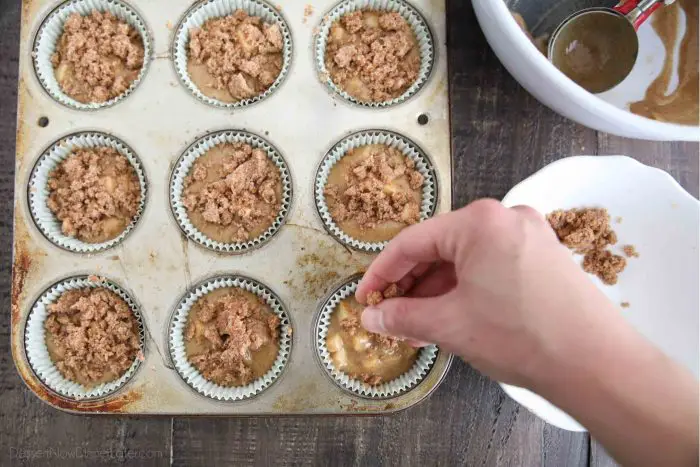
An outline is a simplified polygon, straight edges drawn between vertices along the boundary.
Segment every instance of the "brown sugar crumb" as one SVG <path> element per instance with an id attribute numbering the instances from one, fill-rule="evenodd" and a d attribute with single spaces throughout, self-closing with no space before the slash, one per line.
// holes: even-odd
<path id="1" fill-rule="evenodd" d="M 141 190 L 139 180 L 134 169 L 126 158 L 113 148 L 105 147 L 77 149 L 63 161 L 51 172 L 48 182 L 49 196 L 46 204 L 62 224 L 61 228 L 64 234 L 89 243 L 100 243 L 117 237 L 126 229 L 138 211 L 141 198 Z"/>
<path id="2" fill-rule="evenodd" d="M 403 295 L 403 291 L 399 288 L 397 284 L 391 283 L 383 292 L 375 291 L 370 292 L 367 296 L 367 304 L 370 306 L 375 306 L 382 302 L 384 299 L 388 299 L 398 297 Z"/>
<path id="3" fill-rule="evenodd" d="M 630 303 L 628 302 L 621 302 L 620 306 L 623 308 L 628 308 L 630 307 Z"/>
<path id="4" fill-rule="evenodd" d="M 365 383 L 371 386 L 375 386 L 381 383 L 383 378 L 379 375 L 374 375 L 366 373 L 363 373 L 359 375 L 355 375 L 354 377 L 359 379 L 363 381 Z"/>
<path id="5" fill-rule="evenodd" d="M 381 241 L 389 239 L 398 233 L 403 227 L 420 222 L 420 204 L 422 197 L 421 189 L 424 181 L 423 177 L 415 168 L 414 162 L 395 148 L 379 144 L 351 149 L 331 170 L 324 192 L 331 216 L 344 232 L 353 237 L 371 241 Z M 377 228 L 376 237 L 369 231 Z M 387 232 L 380 231 L 388 227 Z"/>
<path id="6" fill-rule="evenodd" d="M 302 21 L 305 25 L 309 17 L 313 15 L 314 10 L 313 5 L 308 4 L 304 6 L 303 17 Z"/>
<path id="7" fill-rule="evenodd" d="M 606 209 L 600 208 L 584 208 L 564 211 L 558 210 L 547 215 L 547 219 L 562 243 L 577 253 L 584 253 L 592 249 L 600 249 L 617 242 L 617 237 L 610 225 L 610 217 Z"/>
<path id="8" fill-rule="evenodd" d="M 56 79 L 63 92 L 81 103 L 104 102 L 123 94 L 137 78 L 144 63 L 144 48 L 141 36 L 135 29 L 109 12 L 101 12 L 94 10 L 86 17 L 74 12 L 65 21 L 63 33 L 58 42 L 56 50 L 51 59 Z"/>
<path id="9" fill-rule="evenodd" d="M 45 323 L 47 347 L 52 360 L 59 371 L 65 378 L 88 387 L 115 380 L 122 376 L 133 363 L 140 351 L 140 344 L 137 321 L 133 313 L 125 301 L 112 291 L 100 287 L 71 290 L 64 292 L 56 302 L 48 306 L 48 315 Z"/>
<path id="10" fill-rule="evenodd" d="M 279 351 L 279 336 L 280 318 L 273 313 L 268 305 L 255 295 L 240 288 L 222 288 L 214 291 L 199 299 L 191 309 L 185 336 L 188 359 L 208 381 L 227 387 L 246 385 L 261 377 L 271 369 Z"/>
<path id="11" fill-rule="evenodd" d="M 283 36 L 280 27 L 276 24 L 264 23 L 260 17 L 250 16 L 243 10 L 237 10 L 232 15 L 208 20 L 199 28 L 190 30 L 188 61 L 188 71 L 192 80 L 204 94 L 210 97 L 229 102 L 233 102 L 255 97 L 263 93 L 274 83 L 281 72 L 283 63 Z"/>
<path id="12" fill-rule="evenodd" d="M 384 299 L 389 299 L 402 296 L 404 292 L 403 291 L 396 283 L 392 283 L 384 290 L 383 295 Z"/>
<path id="13" fill-rule="evenodd" d="M 376 385 L 393 380 L 408 371 L 417 359 L 417 350 L 399 338 L 370 333 L 361 326 L 361 315 L 364 309 L 354 298 L 342 300 L 331 317 L 326 343 L 335 367 L 352 378 L 360 380 L 369 385 Z"/>
<path id="14" fill-rule="evenodd" d="M 584 270 L 589 273 L 597 275 L 605 284 L 610 285 L 616 284 L 618 280 L 618 274 L 624 270 L 627 264 L 626 258 L 616 255 L 607 250 L 600 250 L 596 249 L 590 251 L 585 254 L 582 265 Z"/>
<path id="15" fill-rule="evenodd" d="M 576 252 L 584 255 L 582 266 L 585 271 L 597 275 L 606 285 L 612 285 L 617 283 L 619 273 L 623 271 L 627 263 L 624 257 L 612 253 L 606 249 L 617 242 L 617 237 L 610 225 L 610 217 L 606 209 L 600 208 L 581 208 L 583 209 L 557 210 L 547 215 L 547 219 L 562 244 Z"/>
<path id="16" fill-rule="evenodd" d="M 634 245 L 626 245 L 622 247 L 622 249 L 624 253 L 628 258 L 633 258 L 631 257 L 637 258 L 640 256 L 636 249 Z"/>
<path id="17" fill-rule="evenodd" d="M 264 233 L 273 223 L 281 207 L 282 189 L 280 171 L 263 150 L 244 143 L 225 143 L 214 147 L 196 160 L 184 182 L 183 203 L 194 226 L 203 233 L 214 240 L 226 243 L 247 241 Z"/>
<path id="18" fill-rule="evenodd" d="M 377 291 L 371 291 L 367 296 L 367 304 L 370 306 L 375 306 L 382 302 L 384 298 L 381 292 Z"/>
<path id="19" fill-rule="evenodd" d="M 421 61 L 417 40 L 409 24 L 397 12 L 355 11 L 342 17 L 331 26 L 325 54 L 325 63 L 333 82 L 349 94 L 361 101 L 382 102 L 401 96 L 418 78 Z"/>

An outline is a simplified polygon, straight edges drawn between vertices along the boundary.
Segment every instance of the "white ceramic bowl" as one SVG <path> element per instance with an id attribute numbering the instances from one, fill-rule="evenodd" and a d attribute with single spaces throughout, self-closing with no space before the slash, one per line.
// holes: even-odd
<path id="1" fill-rule="evenodd" d="M 591 94 L 573 82 L 551 64 L 547 59 L 528 39 L 511 15 L 508 6 L 501 0 L 473 0 L 474 9 L 481 27 L 490 45 L 500 60 L 517 81 L 540 101 L 555 111 L 571 119 L 594 129 L 627 137 L 656 140 L 700 141 L 700 127 L 659 122 L 630 113 L 627 109 L 628 102 L 640 99 L 660 69 L 664 54 L 661 42 L 648 21 L 638 31 L 640 39 L 640 58 L 629 77 L 622 83 L 612 90 L 600 95 Z M 680 15 L 684 25 L 684 15 Z"/>
<path id="2" fill-rule="evenodd" d="M 698 258 L 700 230 L 700 203 L 690 195 L 666 172 L 650 167 L 624 156 L 581 156 L 565 158 L 549 165 L 514 187 L 503 200 L 505 206 L 528 205 L 545 214 L 557 209 L 594 206 L 607 208 L 612 218 L 621 217 L 621 222 L 613 224 L 618 237 L 618 245 L 633 244 L 641 256 L 630 260 L 615 286 L 604 285 L 597 277 L 590 277 L 614 303 L 628 302 L 630 306 L 620 311 L 633 326 L 671 357 L 685 366 L 698 377 L 699 355 L 699 289 L 700 279 Z M 524 389 L 501 384 L 505 391 L 515 400 L 546 421 L 563 429 L 581 431 L 585 429 L 569 416 L 539 396 Z"/>

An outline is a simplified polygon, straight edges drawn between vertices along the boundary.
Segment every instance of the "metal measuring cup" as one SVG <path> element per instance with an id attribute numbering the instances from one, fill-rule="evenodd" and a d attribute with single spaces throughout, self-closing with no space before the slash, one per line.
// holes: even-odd
<path id="1" fill-rule="evenodd" d="M 651 14 L 664 4 L 664 0 L 623 0 L 613 8 L 595 7 L 581 10 L 567 17 L 554 31 L 548 45 L 548 59 L 570 78 L 589 91 L 595 93 L 607 91 L 623 81 L 630 73 L 636 61 L 639 50 L 639 43 L 636 31 Z"/>

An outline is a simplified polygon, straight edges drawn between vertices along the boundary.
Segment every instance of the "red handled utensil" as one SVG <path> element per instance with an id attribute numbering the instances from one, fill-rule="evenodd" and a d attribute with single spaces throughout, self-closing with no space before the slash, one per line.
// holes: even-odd
<path id="1" fill-rule="evenodd" d="M 595 7 L 581 10 L 567 17 L 552 33 L 548 46 L 548 58 L 554 65 L 588 91 L 596 93 L 607 91 L 623 81 L 630 73 L 636 61 L 639 49 L 639 42 L 636 31 L 651 14 L 664 4 L 664 0 L 623 0 L 613 8 Z"/>

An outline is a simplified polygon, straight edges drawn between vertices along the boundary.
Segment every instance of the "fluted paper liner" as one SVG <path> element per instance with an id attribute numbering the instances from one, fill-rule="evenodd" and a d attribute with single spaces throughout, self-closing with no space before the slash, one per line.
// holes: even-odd
<path id="1" fill-rule="evenodd" d="M 35 37 L 32 54 L 35 72 L 40 82 L 49 95 L 59 103 L 78 110 L 95 110 L 112 106 L 129 96 L 141 82 L 146 73 L 151 61 L 153 48 L 151 35 L 144 20 L 132 6 L 120 0 L 69 0 L 59 5 L 49 13 L 41 25 Z M 56 79 L 51 59 L 56 50 L 58 42 L 64 31 L 64 23 L 71 14 L 78 13 L 83 16 L 89 15 L 94 10 L 111 13 L 134 28 L 140 34 L 144 48 L 144 61 L 138 76 L 124 93 L 104 102 L 82 103 L 64 93 Z"/>
<path id="2" fill-rule="evenodd" d="M 400 0 L 344 0 L 337 5 L 327 14 L 323 18 L 314 39 L 314 57 L 319 78 L 333 92 L 338 94 L 346 100 L 354 104 L 370 108 L 382 108 L 399 104 L 411 98 L 422 88 L 429 79 L 436 57 L 432 34 L 426 21 L 420 13 L 408 2 Z M 399 97 L 380 102 L 359 100 L 349 94 L 333 82 L 325 63 L 326 48 L 330 30 L 333 23 L 342 17 L 357 10 L 371 10 L 383 12 L 397 12 L 404 18 L 412 29 L 416 37 L 420 51 L 421 62 L 417 78 L 409 88 Z"/>
<path id="3" fill-rule="evenodd" d="M 31 173 L 28 188 L 28 202 L 31 215 L 36 225 L 46 238 L 58 247 L 77 253 L 94 253 L 106 250 L 122 242 L 134 228 L 141 217 L 144 209 L 147 195 L 147 180 L 141 163 L 135 153 L 122 141 L 115 137 L 103 133 L 93 132 L 82 132 L 64 137 L 53 144 L 40 156 Z M 49 208 L 47 202 L 50 192 L 48 188 L 48 181 L 53 170 L 77 149 L 96 148 L 99 147 L 110 147 L 117 151 L 127 159 L 138 177 L 141 194 L 138 209 L 130 223 L 119 236 L 101 243 L 89 243 L 64 234 L 62 230 L 62 223 Z"/>
<path id="4" fill-rule="evenodd" d="M 101 398 L 112 394 L 122 389 L 138 370 L 144 357 L 145 351 L 145 329 L 139 308 L 129 294 L 118 285 L 110 280 L 100 277 L 83 275 L 65 279 L 45 290 L 31 308 L 27 320 L 25 330 L 25 350 L 28 361 L 33 371 L 43 384 L 55 392 L 67 398 L 81 401 Z M 46 335 L 45 324 L 48 314 L 48 306 L 56 302 L 62 294 L 70 290 L 81 289 L 86 288 L 105 288 L 115 293 L 126 302 L 136 319 L 138 327 L 141 355 L 136 357 L 131 365 L 123 375 L 116 380 L 104 383 L 92 388 L 88 388 L 77 382 L 69 380 L 62 375 L 51 359 L 46 343 Z"/>
<path id="5" fill-rule="evenodd" d="M 205 396 L 222 401 L 238 401 L 251 398 L 259 394 L 272 385 L 282 373 L 289 359 L 291 348 L 291 342 L 292 330 L 289 317 L 280 299 L 266 286 L 252 279 L 242 276 L 233 275 L 216 277 L 205 281 L 186 293 L 177 306 L 171 319 L 168 332 L 169 349 L 171 358 L 176 370 L 182 379 L 197 392 Z M 200 298 L 217 289 L 231 287 L 243 289 L 256 295 L 262 299 L 280 319 L 279 338 L 279 350 L 278 355 L 271 369 L 264 375 L 246 386 L 232 387 L 221 386 L 206 379 L 188 359 L 185 344 L 184 334 L 186 330 L 188 317 L 192 307 Z"/>
<path id="6" fill-rule="evenodd" d="M 434 214 L 437 204 L 437 180 L 432 163 L 427 156 L 417 145 L 407 138 L 393 132 L 380 130 L 368 130 L 353 134 L 336 143 L 324 157 L 317 171 L 314 187 L 316 207 L 326 229 L 340 242 L 355 249 L 367 252 L 377 252 L 383 249 L 388 242 L 367 242 L 348 236 L 333 219 L 325 199 L 324 191 L 331 169 L 349 150 L 363 146 L 375 144 L 383 144 L 397 149 L 405 156 L 414 161 L 416 170 L 424 176 L 420 209 L 420 221 L 424 221 Z"/>
<path id="7" fill-rule="evenodd" d="M 436 345 L 430 345 L 420 349 L 415 363 L 407 372 L 395 379 L 375 386 L 370 385 L 360 380 L 354 379 L 335 367 L 331 354 L 327 347 L 326 340 L 332 316 L 340 302 L 354 294 L 361 278 L 354 277 L 331 295 L 321 308 L 316 327 L 315 336 L 318 355 L 323 367 L 337 385 L 345 390 L 362 397 L 376 399 L 382 399 L 400 396 L 414 388 L 427 376 L 437 357 L 438 349 Z"/>
<path id="8" fill-rule="evenodd" d="M 268 97 L 282 84 L 288 73 L 292 58 L 292 41 L 289 27 L 283 17 L 277 9 L 263 0 L 207 0 L 194 5 L 186 14 L 180 22 L 176 30 L 173 46 L 173 60 L 177 74 L 181 82 L 196 98 L 205 103 L 213 106 L 232 109 L 238 109 L 261 101 Z M 282 55 L 283 59 L 282 68 L 274 83 L 262 93 L 254 97 L 233 102 L 226 102 L 206 96 L 199 89 L 191 79 L 187 70 L 189 38 L 190 30 L 201 27 L 208 19 L 223 17 L 233 14 L 236 10 L 242 10 L 251 16 L 260 17 L 264 23 L 277 24 L 282 32 L 283 42 Z"/>
<path id="9" fill-rule="evenodd" d="M 170 202 L 172 211 L 181 229 L 188 238 L 209 249 L 220 252 L 233 253 L 241 253 L 258 247 L 270 240 L 281 228 L 290 210 L 292 198 L 292 184 L 290 172 L 285 161 L 277 149 L 264 139 L 254 134 L 243 131 L 230 130 L 211 133 L 195 141 L 183 154 L 177 162 L 171 176 L 170 185 Z M 240 143 L 248 143 L 254 148 L 262 149 L 279 170 L 282 185 L 280 209 L 271 226 L 259 236 L 244 242 L 228 243 L 219 242 L 206 236 L 193 225 L 182 201 L 185 180 L 197 159 L 216 146 L 227 143 Z"/>

